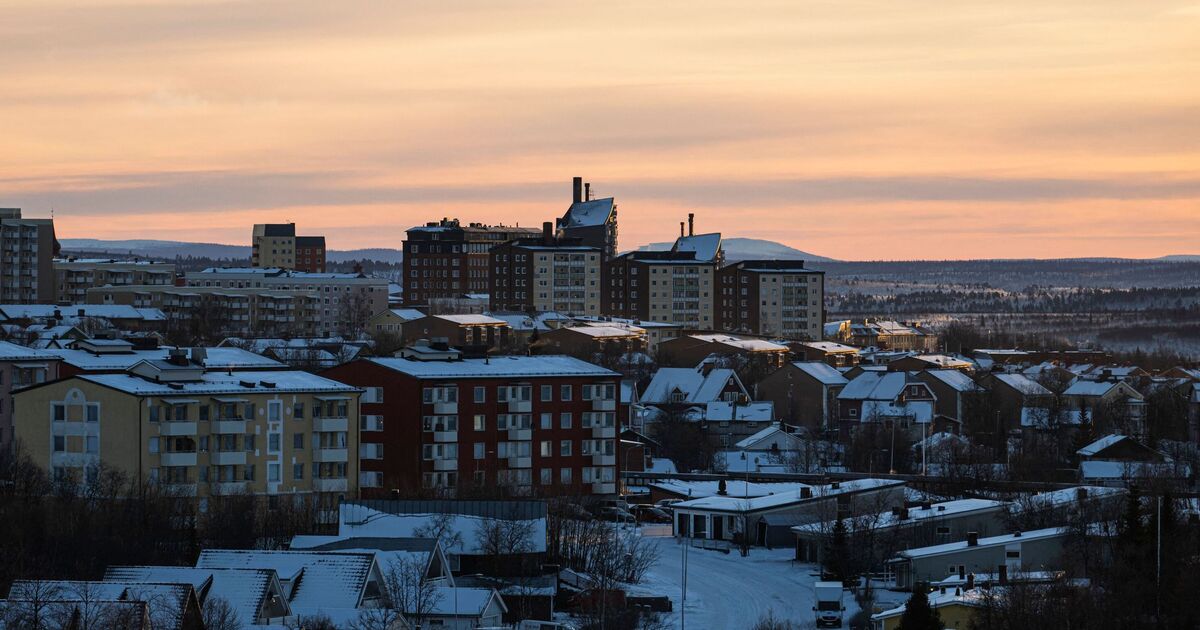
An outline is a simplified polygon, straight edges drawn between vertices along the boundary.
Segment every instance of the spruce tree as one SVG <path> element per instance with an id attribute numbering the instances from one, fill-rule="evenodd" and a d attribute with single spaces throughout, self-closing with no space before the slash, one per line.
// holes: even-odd
<path id="1" fill-rule="evenodd" d="M 940 630 L 944 629 L 939 613 L 930 604 L 925 584 L 918 584 L 914 589 L 913 593 L 906 604 L 898 626 L 896 630 Z"/>
<path id="2" fill-rule="evenodd" d="M 847 529 L 843 519 L 839 518 L 834 525 L 831 538 L 825 552 L 825 570 L 830 580 L 844 582 L 848 576 L 849 553 L 847 537 Z"/>

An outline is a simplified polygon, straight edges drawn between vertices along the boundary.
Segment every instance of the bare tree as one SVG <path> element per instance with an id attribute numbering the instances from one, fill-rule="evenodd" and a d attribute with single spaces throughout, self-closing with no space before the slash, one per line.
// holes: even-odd
<path id="1" fill-rule="evenodd" d="M 413 535 L 422 538 L 431 538 L 437 540 L 446 554 L 454 554 L 461 553 L 463 549 L 463 538 L 461 532 L 456 529 L 456 515 L 448 513 L 440 513 L 432 516 L 425 524 L 414 529 Z"/>
<path id="2" fill-rule="evenodd" d="M 236 611 L 228 601 L 221 597 L 209 596 L 202 607 L 202 617 L 205 630 L 242 630 L 243 625 Z"/>
<path id="3" fill-rule="evenodd" d="M 392 555 L 386 563 L 383 573 L 383 577 L 388 607 L 397 611 L 420 628 L 424 620 L 436 609 L 443 595 L 437 585 L 427 579 L 425 563 L 418 557 L 407 555 Z M 384 614 L 376 612 L 372 621 L 378 622 Z"/>
<path id="4" fill-rule="evenodd" d="M 59 584 L 40 580 L 33 580 L 15 583 L 9 593 L 7 601 L 0 613 L 4 628 L 20 628 L 30 630 L 57 630 L 59 626 L 56 617 L 56 604 L 62 600 L 63 594 Z"/>

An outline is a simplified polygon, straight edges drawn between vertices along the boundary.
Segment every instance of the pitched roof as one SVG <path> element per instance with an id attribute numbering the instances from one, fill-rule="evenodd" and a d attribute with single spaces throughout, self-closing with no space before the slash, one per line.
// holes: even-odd
<path id="1" fill-rule="evenodd" d="M 765 421 L 769 422 L 774 420 L 774 407 L 772 401 L 757 401 L 746 403 L 736 403 L 728 401 L 719 400 L 707 402 L 704 416 L 707 421 L 745 421 L 754 422 Z"/>
<path id="2" fill-rule="evenodd" d="M 16 344 L 6 341 L 0 341 L 0 360 L 7 361 L 55 361 L 60 359 L 60 356 L 54 352 L 32 348 Z"/>
<path id="3" fill-rule="evenodd" d="M 252 551 L 236 550 L 203 550 L 196 562 L 197 568 L 273 569 L 291 590 L 287 597 L 293 606 L 307 608 L 356 608 L 360 605 L 366 583 L 375 564 L 375 554 L 367 552 Z"/>
<path id="4" fill-rule="evenodd" d="M 504 320 L 480 314 L 439 314 L 437 315 L 429 315 L 428 317 L 444 320 L 460 325 L 503 325 L 508 323 Z"/>
<path id="5" fill-rule="evenodd" d="M 1023 394 L 1029 396 L 1047 396 L 1052 395 L 1050 391 L 1038 382 L 1033 380 L 1022 374 L 1010 373 L 1002 373 L 998 374 L 994 374 L 994 378 Z"/>
<path id="6" fill-rule="evenodd" d="M 695 368 L 660 368 L 654 375 L 641 396 L 641 403 L 671 403 L 671 394 L 677 390 L 685 394 L 687 403 L 705 403 L 719 399 L 727 383 L 733 379 L 743 391 L 734 371 L 727 368 L 715 368 L 709 371 L 707 375 Z"/>
<path id="7" fill-rule="evenodd" d="M 606 223 L 614 210 L 614 199 L 610 197 L 573 203 L 558 223 L 558 228 L 574 228 L 598 226 Z"/>
<path id="8" fill-rule="evenodd" d="M 278 588 L 276 574 L 272 569 L 231 569 L 166 566 L 109 566 L 104 577 L 104 581 L 134 583 L 182 583 L 191 585 L 195 590 L 202 604 L 212 599 L 220 599 L 228 603 L 244 626 L 254 625 L 258 619 L 268 593 L 274 588 Z"/>
<path id="9" fill-rule="evenodd" d="M 867 371 L 852 379 L 839 393 L 838 398 L 844 400 L 867 400 L 890 401 L 894 400 L 903 392 L 905 385 L 909 383 L 909 375 L 905 372 L 879 372 Z"/>
<path id="10" fill-rule="evenodd" d="M 1044 529 L 978 539 L 977 547 L 984 548 L 1031 540 L 1038 540 L 1068 535 L 1070 529 L 1065 527 L 1055 527 Z M 920 558 L 940 555 L 962 551 L 970 547 L 969 542 L 964 540 L 950 543 L 900 551 L 898 555 L 903 558 Z"/>
<path id="11" fill-rule="evenodd" d="M 1120 442 L 1130 439 L 1127 436 L 1118 434 L 1108 434 L 1092 442 L 1077 450 L 1076 454 L 1080 456 L 1087 457 L 1093 456 Z"/>
<path id="12" fill-rule="evenodd" d="M 982 388 L 972 379 L 960 370 L 952 369 L 931 369 L 924 372 L 926 374 L 938 380 L 958 392 L 975 392 L 982 391 Z"/>
<path id="13" fill-rule="evenodd" d="M 787 352 L 788 348 L 784 345 L 760 339 L 740 337 L 721 333 L 709 333 L 688 335 L 688 337 L 701 341 L 726 345 L 748 352 Z"/>
<path id="14" fill-rule="evenodd" d="M 675 242 L 672 248 L 673 252 L 694 252 L 696 261 L 710 262 L 716 260 L 721 248 L 721 233 L 708 233 L 703 234 L 679 237 Z"/>
<path id="15" fill-rule="evenodd" d="M 830 386 L 845 385 L 850 382 L 841 372 L 826 363 L 819 361 L 807 361 L 803 362 L 794 362 L 792 365 L 824 385 Z"/>

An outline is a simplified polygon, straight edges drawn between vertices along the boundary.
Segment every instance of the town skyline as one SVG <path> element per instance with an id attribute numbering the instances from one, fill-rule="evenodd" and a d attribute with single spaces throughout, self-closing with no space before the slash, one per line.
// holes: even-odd
<path id="1" fill-rule="evenodd" d="M 0 160 L 0 206 L 23 207 L 28 216 L 54 216 L 59 236 L 245 243 L 247 224 L 292 221 L 328 236 L 331 248 L 398 247 L 407 228 L 441 217 L 538 227 L 569 205 L 568 177 L 584 173 L 598 196 L 615 196 L 621 215 L 620 249 L 673 239 L 678 221 L 695 211 L 698 231 L 773 241 L 840 260 L 1107 257 L 1149 258 L 1199 253 L 1200 154 L 1194 142 L 1199 87 L 1181 79 L 1200 70 L 1194 35 L 1200 12 L 1195 4 L 1162 1 L 945 6 L 763 5 L 750 11 L 699 3 L 684 13 L 670 7 L 530 5 L 519 13 L 483 3 L 455 7 L 396 6 L 344 12 L 312 3 L 163 3 L 15 4 L 0 65 L 9 95 L 0 99 L 0 129 L 10 149 Z"/>

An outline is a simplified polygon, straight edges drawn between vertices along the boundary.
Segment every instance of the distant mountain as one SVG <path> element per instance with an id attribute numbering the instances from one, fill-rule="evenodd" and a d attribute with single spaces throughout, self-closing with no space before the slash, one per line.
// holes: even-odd
<path id="1" fill-rule="evenodd" d="M 1200 262 L 1200 255 L 1167 255 L 1151 260 L 1166 262 Z"/>
<path id="2" fill-rule="evenodd" d="M 60 239 L 63 250 L 127 255 L 131 254 L 149 258 L 168 259 L 191 256 L 218 259 L 248 260 L 252 249 L 248 246 L 141 239 L 133 240 L 69 239 Z M 352 250 L 329 250 L 327 254 L 328 261 L 336 263 L 354 260 L 372 260 L 391 263 L 399 263 L 403 259 L 401 250 L 385 248 L 367 248 Z"/>
<path id="3" fill-rule="evenodd" d="M 722 239 L 723 248 L 728 262 L 751 259 L 774 259 L 793 260 L 798 259 L 815 262 L 834 262 L 834 259 L 809 253 L 772 241 L 759 239 L 735 237 Z M 674 242 L 659 242 L 645 245 L 637 249 L 645 251 L 656 251 L 669 250 Z"/>

